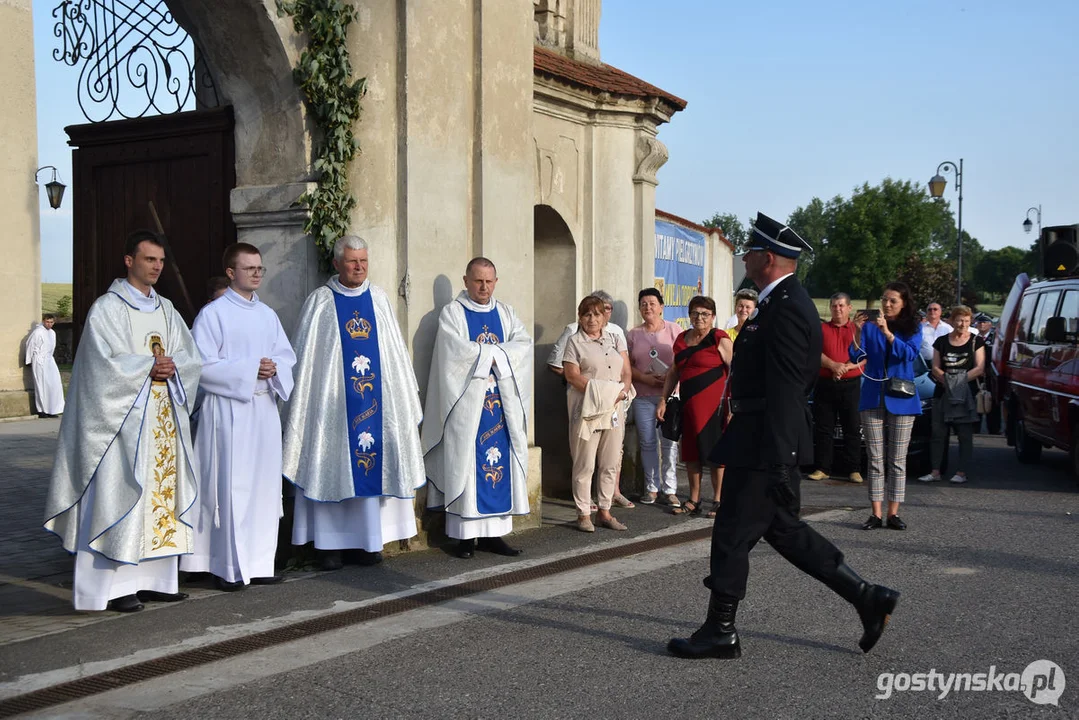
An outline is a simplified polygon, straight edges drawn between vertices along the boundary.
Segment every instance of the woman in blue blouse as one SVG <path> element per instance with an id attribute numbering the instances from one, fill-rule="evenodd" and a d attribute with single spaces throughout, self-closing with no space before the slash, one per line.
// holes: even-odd
<path id="1" fill-rule="evenodd" d="M 919 353 L 922 338 L 913 300 L 907 285 L 899 281 L 886 284 L 881 300 L 881 313 L 871 322 L 864 311 L 858 313 L 854 319 L 855 337 L 851 350 L 851 361 L 856 362 L 866 359 L 859 408 L 869 459 L 868 468 L 869 490 L 872 514 L 861 527 L 867 530 L 879 528 L 886 524 L 890 529 L 903 530 L 907 527 L 898 514 L 899 507 L 905 498 L 907 452 L 915 417 L 921 414 L 921 403 L 916 391 L 912 397 L 902 397 L 897 393 L 888 391 L 889 379 L 899 378 L 913 382 L 914 374 L 913 364 Z M 885 499 L 885 485 L 887 485 L 888 512 L 886 521 L 882 520 L 882 506 Z"/>

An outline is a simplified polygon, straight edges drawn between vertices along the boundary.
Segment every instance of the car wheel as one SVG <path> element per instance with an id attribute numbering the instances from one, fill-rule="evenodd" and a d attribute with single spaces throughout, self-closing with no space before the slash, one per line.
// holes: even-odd
<path id="1" fill-rule="evenodd" d="M 1029 436 L 1025 429 L 1025 424 L 1024 420 L 1018 419 L 1015 424 L 1015 450 L 1017 458 L 1021 463 L 1028 464 L 1033 464 L 1039 462 L 1041 457 L 1042 447 L 1041 443 Z"/>

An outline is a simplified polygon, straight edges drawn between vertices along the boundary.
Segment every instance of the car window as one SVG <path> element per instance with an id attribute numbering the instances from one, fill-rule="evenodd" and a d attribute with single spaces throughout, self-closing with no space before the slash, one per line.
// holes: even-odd
<path id="1" fill-rule="evenodd" d="M 1065 327 L 1067 332 L 1072 333 L 1079 332 L 1079 290 L 1066 290 L 1059 311 L 1059 315 L 1065 318 Z"/>
<path id="2" fill-rule="evenodd" d="M 1029 341 L 1031 320 L 1033 316 L 1035 307 L 1039 294 L 1032 292 L 1024 296 L 1019 313 L 1019 318 L 1017 326 L 1015 340 L 1021 342 L 1025 342 Z"/>
<path id="3" fill-rule="evenodd" d="M 1056 311 L 1057 302 L 1061 294 L 1059 290 L 1043 292 L 1040 296 L 1031 330 L 1031 337 L 1030 342 L 1041 344 L 1046 343 L 1045 332 L 1048 318 L 1053 317 Z"/>

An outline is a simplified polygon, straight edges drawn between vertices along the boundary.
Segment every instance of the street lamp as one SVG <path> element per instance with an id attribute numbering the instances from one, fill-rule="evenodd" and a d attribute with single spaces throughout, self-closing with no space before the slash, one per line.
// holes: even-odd
<path id="1" fill-rule="evenodd" d="M 58 172 L 55 166 L 44 166 L 35 171 L 35 181 L 37 184 L 37 176 L 43 170 L 52 169 L 52 180 L 45 184 L 45 188 L 50 206 L 54 209 L 59 209 L 61 204 L 66 185 L 57 180 L 57 176 Z"/>
<path id="2" fill-rule="evenodd" d="M 1037 256 L 1040 260 L 1042 252 L 1040 237 L 1042 228 L 1042 214 L 1041 205 L 1028 208 L 1025 219 L 1022 224 L 1025 233 L 1030 234 L 1033 224 L 1030 218 L 1031 212 L 1036 212 L 1038 228 L 1038 239 L 1036 242 L 1037 252 Z M 1037 270 L 1038 274 L 1042 273 L 1040 261 L 1039 266 Z"/>
<path id="3" fill-rule="evenodd" d="M 952 172 L 956 175 L 956 184 L 958 195 L 957 244 L 957 304 L 962 304 L 961 292 L 962 288 L 962 206 L 963 196 L 962 192 L 963 158 L 959 160 L 958 167 L 954 162 L 948 161 L 938 164 L 937 173 L 928 183 L 931 196 L 938 199 L 942 197 L 947 182 L 941 173 Z"/>

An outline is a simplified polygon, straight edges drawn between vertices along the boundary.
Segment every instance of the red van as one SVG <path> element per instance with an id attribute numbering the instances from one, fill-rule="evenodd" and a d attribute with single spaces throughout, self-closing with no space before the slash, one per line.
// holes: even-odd
<path id="1" fill-rule="evenodd" d="M 1002 312 L 988 375 L 989 386 L 994 398 L 1000 405 L 1007 443 L 1013 446 L 1021 463 L 1039 462 L 1043 447 L 1057 447 L 1070 453 L 1073 471 L 1079 476 L 1079 277 L 1060 278 L 1033 283 L 1025 273 L 1017 277 Z"/>

